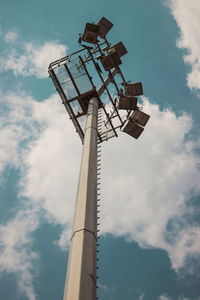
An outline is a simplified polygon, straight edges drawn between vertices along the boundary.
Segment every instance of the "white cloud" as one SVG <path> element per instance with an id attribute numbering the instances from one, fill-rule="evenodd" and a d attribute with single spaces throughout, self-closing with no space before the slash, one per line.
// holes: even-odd
<path id="1" fill-rule="evenodd" d="M 4 37 L 5 42 L 8 43 L 12 43 L 16 41 L 18 37 L 18 35 L 16 31 L 14 30 L 7 32 Z"/>
<path id="2" fill-rule="evenodd" d="M 18 168 L 21 163 L 22 153 L 24 150 L 21 144 L 34 136 L 34 132 L 38 130 L 33 126 L 32 113 L 31 113 L 33 101 L 30 97 L 22 93 L 20 96 L 16 94 L 3 95 L 1 92 L 0 97 L 0 103 L 1 107 L 0 116 L 0 121 L 1 125 L 0 132 L 0 172 L 2 173 L 8 165 L 12 167 Z"/>
<path id="3" fill-rule="evenodd" d="M 199 235 L 199 228 L 190 226 L 188 223 L 184 232 L 180 227 L 174 225 L 174 232 L 172 233 L 174 237 L 173 243 L 166 239 L 168 225 L 170 221 L 175 224 L 181 221 L 187 211 L 187 202 L 190 196 L 191 191 L 200 192 L 200 171 L 198 167 L 200 160 L 199 156 L 195 153 L 195 149 L 199 144 L 198 142 L 186 140 L 185 137 L 192 128 L 191 117 L 184 115 L 177 117 L 171 110 L 160 111 L 158 105 L 153 105 L 146 98 L 145 103 L 145 110 L 152 116 L 143 134 L 140 139 L 136 141 L 125 135 L 121 135 L 118 140 L 113 140 L 104 145 L 104 161 L 102 185 L 103 192 L 102 213 L 103 222 L 102 227 L 102 232 L 110 232 L 116 235 L 123 235 L 127 236 L 129 240 L 136 240 L 141 246 L 148 247 L 162 248 L 167 251 L 171 259 L 173 267 L 176 269 L 183 267 L 187 255 L 200 253 L 196 239 Z M 181 247 L 178 243 L 184 244 L 184 240 L 188 238 L 186 234 L 187 230 L 193 232 L 192 239 L 190 247 Z"/>
<path id="4" fill-rule="evenodd" d="M 38 257 L 36 253 L 31 250 L 31 238 L 30 233 L 36 229 L 38 225 L 38 213 L 32 209 L 26 209 L 18 212 L 14 218 L 4 225 L 0 225 L 0 247 L 1 251 L 0 262 L 0 271 L 11 272 L 16 275 L 17 282 L 21 292 L 26 295 L 29 300 L 35 300 L 36 296 L 33 287 L 33 263 L 37 261 Z"/>
<path id="5" fill-rule="evenodd" d="M 180 30 L 180 37 L 177 43 L 178 47 L 182 48 L 187 50 L 187 55 L 184 56 L 184 61 L 191 66 L 191 72 L 187 75 L 187 79 L 188 85 L 191 89 L 200 89 L 200 33 L 199 29 L 200 25 L 200 4 L 199 0 L 169 0 L 168 2 L 174 17 Z"/>
<path id="6" fill-rule="evenodd" d="M 30 76 L 35 76 L 38 78 L 44 78 L 49 76 L 47 71 L 49 63 L 66 55 L 67 47 L 64 45 L 60 44 L 56 41 L 50 41 L 42 44 L 32 43 L 34 42 L 26 43 L 21 43 L 20 48 L 19 46 L 14 48 L 8 49 L 6 56 L 2 58 L 0 71 L 2 72 L 7 70 L 11 70 L 15 75 Z M 9 36 L 12 34 L 8 32 Z M 7 35 L 7 40 L 9 38 Z"/>
<path id="7" fill-rule="evenodd" d="M 30 249 L 32 241 L 31 234 L 38 226 L 39 222 L 39 217 L 38 204 L 31 208 L 27 208 L 30 203 L 27 198 L 25 202 L 20 201 L 20 210 L 16 213 L 15 217 L 7 222 L 7 224 L 0 226 L 0 246 L 1 250 L 0 265 L 0 271 L 11 272 L 15 274 L 20 291 L 27 296 L 28 300 L 35 300 L 36 297 L 33 286 L 34 269 L 33 264 L 38 260 L 38 255 Z M 19 168 L 22 172 L 24 165 L 24 157 L 26 156 L 27 144 L 36 138 L 42 125 L 40 127 L 33 118 L 33 113 L 35 101 L 24 93 L 16 94 L 9 93 L 8 95 L 2 94 L 0 98 L 1 112 L 0 120 L 1 125 L 0 130 L 0 172 L 2 175 L 1 181 L 6 180 L 4 174 L 4 170 L 9 166 L 13 168 Z"/>
<path id="8" fill-rule="evenodd" d="M 21 91 L 20 93 L 11 93 L 7 95 L 1 95 L 0 102 L 2 109 L 1 124 L 0 133 L 2 145 L 1 152 L 1 174 L 4 175 L 4 171 L 7 166 L 21 169 L 21 189 L 23 189 L 19 195 L 22 200 L 26 195 L 26 201 L 21 203 L 21 210 L 17 212 L 15 218 L 9 221 L 5 226 L 1 226 L 1 244 L 3 251 L 2 261 L 0 259 L 0 271 L 12 272 L 17 274 L 17 279 L 20 290 L 26 294 L 31 300 L 36 299 L 34 295 L 33 280 L 33 262 L 37 258 L 36 254 L 31 252 L 31 233 L 39 226 L 39 211 L 44 211 L 46 217 L 49 221 L 65 225 L 71 221 L 73 213 L 74 199 L 80 156 L 81 144 L 70 121 L 69 120 L 58 96 L 55 95 L 43 102 L 38 102 Z M 71 226 L 68 226 L 66 230 L 62 233 L 59 243 L 60 246 L 65 246 L 71 232 Z M 31 204 L 32 209 L 23 209 L 25 202 Z"/>
<path id="9" fill-rule="evenodd" d="M 189 265 L 191 264 L 191 262 L 187 263 L 187 259 L 193 258 L 197 258 L 195 263 L 196 265 L 200 255 L 200 227 L 196 226 L 190 226 L 184 230 L 180 230 L 175 240 L 175 244 L 173 245 L 169 245 L 168 250 L 169 256 L 171 260 L 173 263 L 174 268 L 177 269 L 181 267 L 186 265 L 188 269 L 188 273 L 193 271 L 193 265 Z"/>
<path id="10" fill-rule="evenodd" d="M 166 297 L 168 296 L 162 295 L 159 297 L 159 300 L 171 300 L 171 298 Z"/>
<path id="11" fill-rule="evenodd" d="M 145 111 L 150 114 L 151 118 L 141 138 L 137 141 L 122 132 L 119 139 L 113 139 L 103 145 L 103 189 L 102 212 L 103 225 L 102 232 L 125 236 L 130 240 L 137 241 L 142 247 L 154 247 L 166 250 L 172 262 L 172 266 L 177 270 L 186 264 L 188 257 L 199 255 L 199 227 L 189 224 L 186 219 L 183 227 L 179 226 L 187 209 L 187 203 L 191 191 L 199 193 L 200 189 L 198 164 L 200 159 L 195 150 L 198 145 L 198 141 L 186 139 L 192 127 L 191 117 L 185 114 L 178 117 L 170 110 L 160 111 L 158 105 L 152 104 L 144 98 Z M 63 247 L 70 234 L 78 176 L 81 151 L 81 143 L 58 96 L 54 95 L 42 102 L 38 102 L 23 93 L 13 94 L 2 95 L 1 100 L 5 113 L 2 117 L 2 132 L 7 131 L 1 165 L 2 172 L 8 164 L 22 170 L 20 197 L 28 197 L 34 211 L 30 215 L 30 220 L 26 216 L 27 224 L 34 218 L 34 212 L 43 209 L 48 220 L 62 225 L 65 230 L 61 237 L 59 244 Z M 22 237 L 24 246 L 30 243 L 31 232 L 38 226 L 37 219 L 32 226 L 27 225 Z M 27 272 L 32 268 L 31 257 L 29 262 L 21 262 Z M 173 227 L 172 235 L 169 239 L 168 224 L 173 221 Z M 15 251 L 16 242 L 12 242 L 9 251 Z M 13 272 L 8 262 L 4 269 Z M 15 222 L 11 219 L 12 229 L 21 225 L 14 226 Z M 25 279 L 21 277 L 21 281 L 27 287 Z M 20 221 L 18 215 L 13 219 Z M 23 257 L 19 255 L 19 261 Z M 6 228 L 1 229 L 6 232 Z"/>
<path id="12" fill-rule="evenodd" d="M 159 298 L 159 300 L 172 300 L 172 299 L 165 295 L 161 295 Z"/>
<path id="13" fill-rule="evenodd" d="M 194 150 L 199 144 L 195 141 L 186 141 L 185 137 L 190 131 L 192 127 L 192 120 L 187 114 L 177 117 L 171 110 L 160 111 L 158 105 L 153 105 L 145 99 L 145 108 L 152 116 L 151 120 L 138 143 L 128 136 L 121 134 L 120 139 L 111 141 L 104 145 L 105 149 L 103 190 L 104 196 L 102 217 L 103 221 L 103 232 L 110 232 L 117 235 L 124 235 L 137 242 L 142 246 L 147 246 L 165 249 L 171 258 L 173 267 L 178 269 L 183 266 L 188 255 L 199 254 L 198 245 L 194 240 L 199 234 L 199 227 L 192 227 L 187 224 L 187 229 L 184 231 L 177 227 L 173 234 L 180 238 L 174 240 L 173 244 L 166 240 L 167 228 L 169 221 L 179 222 L 187 210 L 187 201 L 191 190 L 200 191 L 200 185 L 198 180 L 200 173 L 198 168 L 199 158 Z M 36 201 L 41 201 L 49 217 L 59 224 L 70 223 L 73 211 L 72 199 L 74 199 L 78 167 L 78 161 L 80 157 L 80 153 L 74 145 L 74 132 L 69 121 L 61 117 L 63 107 L 48 100 L 44 105 L 44 110 L 38 106 L 40 112 L 45 111 L 48 125 L 34 144 L 27 157 L 28 171 L 25 177 L 24 188 L 24 195 Z M 191 247 L 182 247 L 186 238 L 186 231 L 193 232 Z M 63 246 L 63 235 L 60 242 Z M 69 236 L 69 226 L 66 232 Z M 40 117 L 36 111 L 35 116 Z M 76 156 L 73 150 L 76 149 Z"/>
<path id="14" fill-rule="evenodd" d="M 1 97 L 2 111 L 0 134 L 1 140 L 1 149 L 0 170 L 2 174 L 7 166 L 22 169 L 24 181 L 20 184 L 23 186 L 23 196 L 31 198 L 34 203 L 43 203 L 43 207 L 48 214 L 48 217 L 57 222 L 63 224 L 67 221 L 71 223 L 72 214 L 71 201 L 76 184 L 76 178 L 78 174 L 79 163 L 80 159 L 81 143 L 75 133 L 75 131 L 58 96 L 54 95 L 45 101 L 39 103 L 24 93 L 20 93 L 19 95 L 10 93 Z M 65 209 L 67 203 L 71 209 Z M 66 189 L 66 184 L 71 188 Z M 56 200 L 59 205 L 55 205 Z"/>
<path id="15" fill-rule="evenodd" d="M 30 198 L 35 202 L 43 203 L 43 207 L 47 213 L 49 218 L 60 224 L 71 222 L 73 211 L 73 203 L 74 195 L 78 173 L 80 157 L 81 143 L 74 129 L 58 96 L 52 96 L 51 98 L 42 103 L 37 103 L 34 110 L 33 117 L 36 120 L 46 125 L 35 142 L 31 145 L 30 150 L 26 157 L 26 162 L 27 170 L 24 176 L 24 195 Z"/>
<path id="16" fill-rule="evenodd" d="M 172 298 L 165 295 L 161 295 L 159 298 L 159 300 L 174 300 Z M 179 296 L 178 300 L 191 300 L 182 296 Z M 198 300 L 199 300 L 199 298 L 195 299 Z"/>

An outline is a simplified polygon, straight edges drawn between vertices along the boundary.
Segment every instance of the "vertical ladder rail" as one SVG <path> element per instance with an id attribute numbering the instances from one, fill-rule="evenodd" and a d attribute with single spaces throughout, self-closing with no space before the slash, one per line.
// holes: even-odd
<path id="1" fill-rule="evenodd" d="M 100 227 L 99 229 L 100 223 L 100 215 L 99 217 L 100 209 L 100 192 L 101 168 L 101 143 L 98 143 L 97 146 L 97 242 L 96 246 L 97 252 L 97 267 L 96 265 L 97 271 L 97 289 L 98 287 L 98 283 L 99 275 L 98 277 L 99 267 L 99 259 L 98 255 L 99 251 L 99 235 Z M 102 129 L 102 109 L 99 109 L 98 114 L 98 131 L 101 137 Z M 96 299 L 99 299 L 98 295 Z"/>

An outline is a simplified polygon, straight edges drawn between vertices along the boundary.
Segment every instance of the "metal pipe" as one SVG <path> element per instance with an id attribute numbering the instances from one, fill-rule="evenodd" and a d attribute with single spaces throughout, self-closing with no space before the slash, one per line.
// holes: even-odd
<path id="1" fill-rule="evenodd" d="M 109 76 L 104 80 L 104 84 L 103 82 L 99 88 L 98 87 L 97 93 L 99 97 L 100 97 L 105 90 L 105 85 L 106 87 L 112 82 L 112 78 Z M 112 71 L 112 75 L 113 77 L 117 74 L 118 70 L 116 68 Z"/>
<path id="2" fill-rule="evenodd" d="M 88 108 L 84 139 L 81 164 L 76 202 L 76 204 L 70 250 L 64 295 L 63 300 L 96 300 L 96 252 L 97 230 L 97 129 L 98 107 L 98 99 L 94 97 L 90 99 Z"/>

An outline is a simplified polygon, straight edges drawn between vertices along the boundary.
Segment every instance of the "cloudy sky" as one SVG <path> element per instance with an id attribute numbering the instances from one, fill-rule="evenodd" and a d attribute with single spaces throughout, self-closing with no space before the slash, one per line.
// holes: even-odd
<path id="1" fill-rule="evenodd" d="M 48 76 L 47 67 L 50 62 L 78 49 L 77 39 L 86 22 L 97 22 L 103 15 L 111 20 L 115 25 L 109 35 L 110 41 L 114 43 L 122 40 L 129 52 L 123 59 L 122 70 L 129 80 L 143 82 L 145 96 L 139 100 L 151 118 L 141 138 L 137 141 L 122 133 L 118 139 L 114 138 L 103 145 L 102 169 L 101 226 L 99 295 L 101 300 L 191 300 L 200 300 L 200 266 L 199 262 L 200 254 L 200 141 L 199 137 L 200 91 L 200 0 L 84 0 L 42 0 L 3 0 L 0 4 L 0 190 L 0 300 L 62 300 L 69 243 L 81 152 L 81 143 Z"/>

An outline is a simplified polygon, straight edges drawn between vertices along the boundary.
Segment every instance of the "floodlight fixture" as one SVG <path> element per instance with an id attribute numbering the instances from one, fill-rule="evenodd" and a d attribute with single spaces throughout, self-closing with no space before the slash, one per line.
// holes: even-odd
<path id="1" fill-rule="evenodd" d="M 137 97 L 121 96 L 120 95 L 119 100 L 118 109 L 129 110 L 133 110 L 137 109 Z"/>
<path id="2" fill-rule="evenodd" d="M 83 147 L 75 212 L 71 239 L 71 243 L 64 295 L 63 300 L 96 300 L 97 278 L 97 249 L 98 245 L 97 241 L 99 232 L 97 220 L 98 216 L 99 187 L 98 186 L 100 177 L 100 144 L 105 141 L 118 136 L 119 129 L 136 139 L 141 135 L 150 116 L 139 110 L 137 96 L 144 94 L 141 82 L 133 83 L 128 83 L 125 78 L 119 66 L 122 63 L 120 57 L 128 52 L 121 41 L 113 46 L 107 40 L 106 35 L 113 25 L 110 21 L 103 17 L 97 25 L 92 23 L 87 23 L 83 35 L 80 35 L 79 43 L 83 47 L 69 55 L 63 57 L 53 62 L 49 66 L 49 74 L 74 126 L 82 141 Z M 104 68 L 100 69 L 99 62 L 100 60 Z M 105 40 L 99 41 L 98 36 Z M 86 43 L 94 44 L 88 46 Z M 81 41 L 87 42 L 82 44 Z M 105 98 L 103 94 L 107 94 Z"/>
<path id="3" fill-rule="evenodd" d="M 103 17 L 102 17 L 98 24 L 100 26 L 99 37 L 104 38 L 105 38 L 107 34 L 111 29 L 113 26 L 113 25 L 107 18 Z"/>
<path id="4" fill-rule="evenodd" d="M 108 71 L 119 66 L 122 63 L 120 58 L 117 52 L 115 51 L 105 56 L 103 56 L 99 59 L 101 59 L 101 62 L 105 70 Z"/>
<path id="5" fill-rule="evenodd" d="M 127 83 L 123 84 L 125 85 L 125 94 L 129 96 L 138 96 L 143 95 L 143 90 L 142 83 L 140 82 L 136 82 L 138 83 L 133 83 L 129 84 Z"/>
<path id="6" fill-rule="evenodd" d="M 94 44 L 97 42 L 97 38 L 100 30 L 100 26 L 92 23 L 87 23 L 85 27 L 84 33 L 82 39 L 83 41 Z"/>
<path id="7" fill-rule="evenodd" d="M 126 48 L 122 42 L 120 42 L 114 45 L 108 49 L 108 53 L 112 53 L 114 50 L 114 52 L 116 51 L 120 57 L 128 53 L 127 49 Z"/>
<path id="8" fill-rule="evenodd" d="M 140 138 L 139 137 L 142 133 L 144 129 L 144 128 L 139 125 L 132 120 L 130 119 L 124 128 L 123 131 L 129 135 L 135 138 L 136 139 Z"/>
<path id="9" fill-rule="evenodd" d="M 130 117 L 130 119 L 137 123 L 138 124 L 144 127 L 145 127 L 145 126 L 147 123 L 150 117 L 149 115 L 145 113 L 140 110 L 135 110 L 137 111 L 134 111 Z"/>

